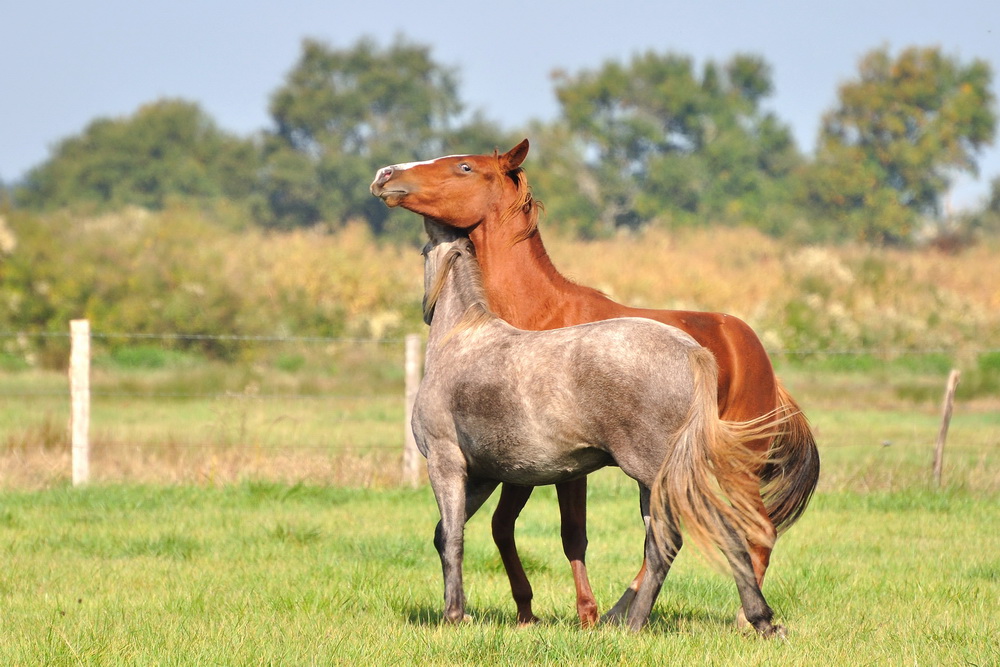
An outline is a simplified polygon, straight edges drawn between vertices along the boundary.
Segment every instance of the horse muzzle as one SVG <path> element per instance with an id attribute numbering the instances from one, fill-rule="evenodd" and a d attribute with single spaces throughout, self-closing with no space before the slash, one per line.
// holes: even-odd
<path id="1" fill-rule="evenodd" d="M 398 206 L 401 201 L 409 192 L 406 187 L 396 183 L 390 185 L 389 182 L 395 173 L 393 166 L 387 166 L 378 170 L 374 179 L 370 186 L 370 190 L 373 195 L 380 198 L 390 207 Z"/>

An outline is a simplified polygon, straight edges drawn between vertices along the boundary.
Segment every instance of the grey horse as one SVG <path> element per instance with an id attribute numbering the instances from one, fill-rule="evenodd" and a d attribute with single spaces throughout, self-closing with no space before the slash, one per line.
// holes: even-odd
<path id="1" fill-rule="evenodd" d="M 747 620 L 764 637 L 783 632 L 757 585 L 744 539 L 767 539 L 752 507 L 739 507 L 725 491 L 759 466 L 759 456 L 741 444 L 776 428 L 774 423 L 720 421 L 716 399 L 717 369 L 713 356 L 681 330 L 645 318 L 622 318 L 545 331 L 525 331 L 514 328 L 489 311 L 472 241 L 428 220 L 425 225 L 431 241 L 424 247 L 425 268 L 424 320 L 430 325 L 425 372 L 414 405 L 412 426 L 419 450 L 427 459 L 428 475 L 442 516 L 433 539 L 442 561 L 446 621 L 466 620 L 462 570 L 464 525 L 501 482 L 535 486 L 563 482 L 607 466 L 616 466 L 639 483 L 640 506 L 646 529 L 647 573 L 629 609 L 625 623 L 635 631 L 644 626 L 681 542 L 681 527 L 708 555 L 722 553 L 732 570 Z"/>

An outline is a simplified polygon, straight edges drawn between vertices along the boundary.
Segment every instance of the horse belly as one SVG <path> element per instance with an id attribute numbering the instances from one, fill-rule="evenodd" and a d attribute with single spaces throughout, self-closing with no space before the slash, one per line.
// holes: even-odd
<path id="1" fill-rule="evenodd" d="M 569 443 L 549 440 L 541 441 L 528 437 L 518 439 L 515 434 L 507 434 L 501 438 L 481 437 L 466 441 L 461 444 L 467 463 L 470 476 L 492 479 L 506 483 L 534 486 L 558 483 L 582 476 L 614 463 L 610 456 L 603 450 L 584 443 Z"/>

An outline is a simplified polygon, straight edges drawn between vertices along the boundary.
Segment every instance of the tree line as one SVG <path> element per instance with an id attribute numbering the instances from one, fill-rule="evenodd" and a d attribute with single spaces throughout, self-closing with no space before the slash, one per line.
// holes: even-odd
<path id="1" fill-rule="evenodd" d="M 482 152 L 506 148 L 527 135 L 534 145 L 531 182 L 547 209 L 546 225 L 588 239 L 648 226 L 751 225 L 771 234 L 808 242 L 855 240 L 878 245 L 909 245 L 928 235 L 960 241 L 1000 230 L 1000 175 L 981 207 L 956 218 L 946 210 L 945 197 L 958 174 L 978 174 L 978 156 L 997 136 L 997 111 L 990 67 L 985 61 L 962 62 L 934 47 L 911 47 L 894 54 L 887 48 L 875 49 L 860 59 L 857 76 L 838 87 L 836 104 L 823 115 L 816 153 L 805 156 L 796 145 L 789 126 L 765 107 L 774 90 L 771 66 L 759 56 L 743 54 L 697 66 L 692 58 L 677 53 L 649 51 L 593 69 L 552 75 L 560 112 L 553 121 L 531 121 L 526 128 L 504 128 L 478 111 L 469 113 L 459 95 L 459 72 L 434 61 L 429 47 L 399 37 L 385 48 L 367 37 L 344 49 L 307 38 L 297 61 L 269 100 L 270 127 L 248 138 L 225 131 L 196 102 L 174 99 L 154 100 L 126 118 L 101 118 L 56 145 L 49 158 L 8 189 L 11 208 L 32 211 L 69 210 L 94 214 L 133 205 L 157 211 L 174 202 L 201 206 L 238 205 L 247 224 L 283 230 L 322 225 L 337 228 L 360 218 L 380 237 L 408 238 L 414 228 L 369 195 L 367 187 L 377 166 L 459 152 Z"/>

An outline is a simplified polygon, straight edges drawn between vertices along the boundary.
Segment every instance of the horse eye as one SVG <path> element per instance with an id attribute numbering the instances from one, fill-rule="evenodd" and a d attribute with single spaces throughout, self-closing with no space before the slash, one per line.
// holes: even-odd
<path id="1" fill-rule="evenodd" d="M 467 163 L 462 163 L 459 167 L 463 172 L 468 173 L 472 172 L 472 167 Z"/>

